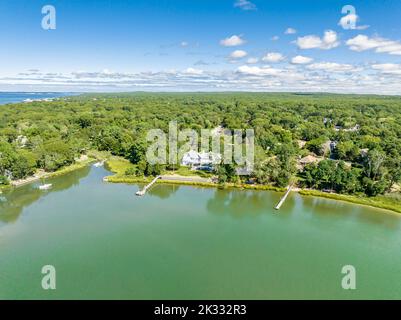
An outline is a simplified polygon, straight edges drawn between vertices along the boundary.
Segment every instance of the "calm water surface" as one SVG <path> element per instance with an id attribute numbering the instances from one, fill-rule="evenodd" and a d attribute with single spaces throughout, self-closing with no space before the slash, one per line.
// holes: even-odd
<path id="1" fill-rule="evenodd" d="M 64 176 L 47 180 L 54 185 L 51 191 L 39 191 L 36 184 L 27 185 L 0 196 L 0 299 L 64 299 L 68 298 L 153 299 L 224 299 L 329 298 L 353 299 L 368 298 L 401 298 L 401 217 L 388 212 L 324 199 L 304 197 L 292 193 L 279 212 L 272 209 L 282 194 L 263 191 L 222 190 L 184 186 L 157 185 L 144 198 L 133 195 L 140 186 L 103 183 L 101 178 L 109 174 L 104 168 L 87 168 Z M 45 292 L 41 287 L 41 267 L 48 264 L 55 265 L 57 272 L 57 290 Z M 350 264 L 357 269 L 357 290 L 347 292 L 341 288 L 341 267 Z"/>
<path id="2" fill-rule="evenodd" d="M 31 92 L 33 93 L 25 92 L 0 92 L 0 105 L 12 103 L 15 103 L 22 102 L 27 99 L 36 100 L 36 99 L 55 98 L 66 96 L 72 94 L 66 93 L 42 92 Z"/>

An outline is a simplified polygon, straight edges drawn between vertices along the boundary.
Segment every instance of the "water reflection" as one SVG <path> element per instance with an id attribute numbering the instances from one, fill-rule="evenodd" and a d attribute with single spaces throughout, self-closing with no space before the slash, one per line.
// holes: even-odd
<path id="1" fill-rule="evenodd" d="M 180 187 L 179 185 L 174 184 L 168 185 L 170 184 L 155 184 L 147 193 L 148 195 L 157 197 L 161 199 L 166 199 L 170 197 L 178 191 Z"/>
<path id="2" fill-rule="evenodd" d="M 207 210 L 211 213 L 221 215 L 230 215 L 236 218 L 257 216 L 261 214 L 265 214 L 269 212 L 273 212 L 273 207 L 274 199 L 279 199 L 279 195 L 272 192 L 240 190 L 226 190 L 216 189 L 213 197 L 207 203 Z"/>
<path id="3" fill-rule="evenodd" d="M 302 196 L 300 197 L 302 206 L 306 208 L 311 208 L 308 210 L 314 218 L 323 216 L 338 219 L 344 219 L 344 218 L 356 220 L 374 225 L 381 225 L 387 228 L 398 229 L 401 227 L 401 216 L 398 214 L 390 211 L 373 208 L 366 206 L 354 204 L 333 200 L 315 197 Z"/>
<path id="4" fill-rule="evenodd" d="M 90 166 L 55 178 L 46 179 L 46 183 L 50 183 L 53 184 L 52 188 L 45 191 L 37 189 L 41 182 L 37 182 L 22 186 L 5 192 L 1 195 L 0 206 L 0 222 L 7 223 L 15 222 L 19 217 L 24 208 L 39 200 L 42 197 L 50 193 L 62 191 L 79 184 L 80 180 L 88 175 L 91 169 Z"/>

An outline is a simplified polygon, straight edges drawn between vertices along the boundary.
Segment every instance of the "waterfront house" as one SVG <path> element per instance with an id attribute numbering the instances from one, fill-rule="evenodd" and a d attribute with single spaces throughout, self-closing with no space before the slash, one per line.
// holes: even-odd
<path id="1" fill-rule="evenodd" d="M 209 152 L 199 152 L 192 150 L 190 150 L 190 151 L 184 154 L 181 163 L 181 165 L 190 167 L 196 170 L 200 169 L 201 170 L 211 170 L 213 166 L 213 165 L 217 164 L 221 162 L 221 155 L 217 153 Z"/>
<path id="2" fill-rule="evenodd" d="M 190 151 L 184 154 L 181 164 L 184 166 L 192 166 L 200 163 L 200 160 L 199 153 L 193 150 L 190 150 Z"/>

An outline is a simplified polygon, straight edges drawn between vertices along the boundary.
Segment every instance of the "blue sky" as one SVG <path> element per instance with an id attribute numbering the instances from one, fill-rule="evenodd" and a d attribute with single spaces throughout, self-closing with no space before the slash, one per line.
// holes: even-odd
<path id="1" fill-rule="evenodd" d="M 401 2 L 397 0 L 365 0 L 348 2 L 333 0 L 318 1 L 262 0 L 137 0 L 133 1 L 113 0 L 49 0 L 45 1 L 27 0 L 1 0 L 0 5 L 0 37 L 2 45 L 0 52 L 0 90 L 55 91 L 128 91 L 143 90 L 166 91 L 224 91 L 234 90 L 257 91 L 306 91 L 361 92 L 400 94 L 401 62 Z M 56 10 L 56 30 L 45 30 L 40 26 L 44 15 L 40 12 L 44 5 L 53 5 Z M 344 26 L 339 21 L 346 16 L 356 23 L 352 30 Z M 355 14 L 348 15 L 341 12 L 344 5 L 352 5 L 356 10 Z"/>

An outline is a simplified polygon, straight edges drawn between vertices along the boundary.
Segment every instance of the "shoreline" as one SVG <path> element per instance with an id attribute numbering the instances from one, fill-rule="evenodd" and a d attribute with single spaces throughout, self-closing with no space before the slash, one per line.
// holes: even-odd
<path id="1" fill-rule="evenodd" d="M 312 197 L 323 198 L 331 200 L 345 202 L 372 208 L 380 209 L 392 212 L 392 213 L 401 214 L 401 207 L 394 204 L 380 202 L 380 199 L 360 197 L 352 195 L 348 195 L 332 193 L 327 193 L 317 190 L 294 188 L 292 191 L 297 193 L 302 196 L 307 197 Z M 265 185 L 255 185 L 237 184 L 231 183 L 222 185 L 212 182 L 206 182 L 173 180 L 163 179 L 158 180 L 156 184 L 165 184 L 182 185 L 204 187 L 210 188 L 231 189 L 256 190 L 265 191 L 284 192 L 288 189 Z M 103 181 L 108 183 L 145 184 L 151 182 L 153 178 L 120 176 L 117 174 L 105 177 Z"/>
<path id="2" fill-rule="evenodd" d="M 332 193 L 328 193 L 317 190 L 294 188 L 292 191 L 306 197 L 315 197 L 350 203 L 388 211 L 401 215 L 401 206 L 393 203 L 387 198 L 388 203 L 384 201 L 385 197 L 377 198 L 360 197 L 353 195 L 348 195 Z M 229 183 L 221 185 L 211 181 L 210 182 L 202 181 L 207 179 L 196 176 L 180 176 L 175 174 L 170 176 L 174 179 L 169 180 L 167 175 L 163 175 L 162 179 L 158 180 L 157 184 L 183 185 L 223 189 L 229 189 L 256 190 L 265 191 L 284 192 L 288 189 L 267 185 L 261 185 L 241 184 Z M 60 176 L 85 167 L 96 161 L 101 160 L 99 156 L 91 154 L 89 158 L 83 161 L 77 162 L 60 170 L 35 177 L 28 177 L 23 181 L 16 185 L 0 186 L 0 192 L 25 185 L 39 180 L 43 178 L 50 178 Z M 108 165 L 106 158 L 106 167 L 114 174 L 109 176 L 104 177 L 103 181 L 108 183 L 145 184 L 151 182 L 153 178 L 128 176 L 119 173 Z"/>
<path id="3" fill-rule="evenodd" d="M 401 206 L 399 205 L 388 203 L 381 203 L 379 198 L 358 197 L 353 195 L 340 194 L 332 193 L 327 193 L 317 190 L 299 189 L 301 190 L 297 191 L 300 195 L 307 197 L 315 197 L 324 198 L 332 200 L 350 203 L 373 208 L 380 209 L 392 212 L 392 213 L 401 214 Z M 384 195 L 380 197 L 385 197 Z"/>
<path id="4" fill-rule="evenodd" d="M 93 158 L 89 158 L 82 161 L 78 161 L 71 165 L 64 167 L 59 170 L 52 172 L 46 172 L 40 171 L 35 174 L 24 179 L 14 180 L 8 185 L 0 187 L 0 190 L 6 190 L 23 186 L 37 181 L 41 179 L 46 179 L 55 177 L 69 173 L 83 168 L 87 166 L 97 160 Z"/>
<path id="5" fill-rule="evenodd" d="M 169 175 L 162 175 L 162 178 L 157 181 L 157 184 L 173 184 L 186 185 L 206 187 L 210 187 L 224 189 L 233 188 L 237 189 L 258 190 L 272 191 L 279 192 L 284 192 L 288 189 L 267 185 L 259 185 L 243 184 L 227 183 L 223 185 L 219 185 L 219 184 L 211 181 L 209 182 L 199 180 L 204 178 L 192 176 L 181 176 L 182 180 L 180 180 L 178 175 L 171 175 L 172 179 L 168 179 Z M 136 183 L 145 184 L 150 183 L 154 178 L 142 177 L 138 177 L 120 176 L 117 174 L 113 175 L 104 177 L 103 181 L 110 183 L 115 183 L 138 184 Z"/>
<path id="6" fill-rule="evenodd" d="M 0 106 L 5 106 L 9 105 L 22 104 L 36 102 L 52 102 L 56 100 L 85 94 L 87 92 L 62 92 L 64 91 L 59 92 L 37 91 L 30 92 L 10 91 L 0 91 L 0 94 L 25 95 L 22 97 L 18 98 L 18 100 L 5 101 L 3 100 L 7 98 L 0 99 Z M 39 95 L 46 96 L 39 98 L 35 97 Z"/>

